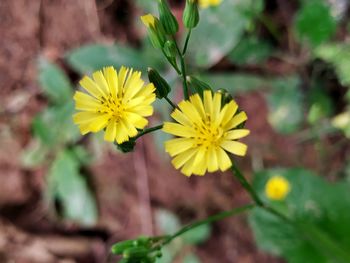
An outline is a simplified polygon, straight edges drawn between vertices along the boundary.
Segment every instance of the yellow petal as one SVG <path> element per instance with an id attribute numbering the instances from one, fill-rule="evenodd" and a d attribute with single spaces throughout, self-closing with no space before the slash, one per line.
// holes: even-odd
<path id="1" fill-rule="evenodd" d="M 127 75 L 129 71 L 129 69 L 123 66 L 122 66 L 119 71 L 118 76 L 118 97 L 122 98 L 122 93 L 124 89 L 124 85 L 127 77 Z"/>
<path id="2" fill-rule="evenodd" d="M 212 120 L 213 122 L 218 124 L 219 116 L 221 109 L 221 94 L 217 92 L 214 94 L 213 103 Z"/>
<path id="3" fill-rule="evenodd" d="M 128 122 L 129 122 L 137 128 L 140 129 L 142 129 L 148 124 L 148 120 L 144 118 L 138 114 L 131 112 L 125 112 L 124 114 L 124 118 L 128 120 Z"/>
<path id="4" fill-rule="evenodd" d="M 248 135 L 249 135 L 250 131 L 246 129 L 237 129 L 229 131 L 225 134 L 225 137 L 224 135 L 225 140 L 234 140 L 242 138 Z"/>
<path id="5" fill-rule="evenodd" d="M 118 144 L 120 144 L 124 142 L 129 140 L 128 133 L 128 132 L 125 126 L 122 122 L 118 122 L 117 125 L 116 140 Z"/>
<path id="6" fill-rule="evenodd" d="M 109 88 L 110 91 L 114 100 L 118 99 L 117 98 L 118 90 L 118 78 L 117 71 L 112 67 L 106 67 L 108 68 L 104 68 L 104 74 L 105 78 L 107 81 Z"/>
<path id="7" fill-rule="evenodd" d="M 200 116 L 195 107 L 188 101 L 183 101 L 179 103 L 178 106 L 180 109 L 192 123 L 196 123 L 199 124 L 203 121 L 202 120 Z"/>
<path id="8" fill-rule="evenodd" d="M 115 120 L 111 120 L 108 124 L 104 135 L 104 139 L 111 142 L 115 141 L 116 133 L 117 124 Z"/>
<path id="9" fill-rule="evenodd" d="M 141 72 L 133 72 L 133 73 L 128 79 L 125 84 L 125 92 L 124 96 L 123 101 L 127 102 L 130 99 L 136 94 L 138 93 L 143 86 L 144 85 L 144 81 L 141 78 Z"/>
<path id="10" fill-rule="evenodd" d="M 230 159 L 227 154 L 222 148 L 218 147 L 216 150 L 217 160 L 218 158 L 218 164 L 221 171 L 225 171 L 231 167 L 232 165 L 232 163 Z"/>
<path id="11" fill-rule="evenodd" d="M 244 144 L 240 142 L 234 141 L 229 141 L 225 140 L 219 145 L 227 151 L 239 156 L 243 156 L 246 154 L 247 150 L 247 146 Z"/>
<path id="12" fill-rule="evenodd" d="M 200 115 L 201 118 L 204 119 L 206 118 L 206 116 L 203 103 L 199 95 L 196 92 L 196 94 L 190 97 L 190 100 L 192 104 L 193 104 L 197 111 Z"/>
<path id="13" fill-rule="evenodd" d="M 109 93 L 110 93 L 108 85 L 106 79 L 105 79 L 103 74 L 102 71 L 97 71 L 92 74 L 94 80 L 100 89 L 103 93 L 105 97 L 108 97 Z"/>
<path id="14" fill-rule="evenodd" d="M 104 94 L 103 92 L 93 80 L 86 76 L 85 76 L 79 83 L 82 87 L 92 95 L 99 100 L 104 96 Z"/>
<path id="15" fill-rule="evenodd" d="M 193 173 L 193 171 L 195 168 L 193 164 L 193 161 L 195 157 L 194 155 L 188 160 L 187 161 L 183 166 L 181 170 L 182 173 L 187 176 L 191 176 Z"/>
<path id="16" fill-rule="evenodd" d="M 220 122 L 222 126 L 225 126 L 232 118 L 236 112 L 238 108 L 237 102 L 231 101 L 225 105 L 220 114 Z"/>
<path id="17" fill-rule="evenodd" d="M 74 123 L 78 124 L 83 123 L 92 122 L 99 118 L 104 117 L 102 116 L 107 116 L 108 118 L 108 115 L 98 113 L 88 112 L 79 112 L 73 115 L 73 119 Z"/>
<path id="18" fill-rule="evenodd" d="M 73 98 L 76 102 L 75 106 L 77 110 L 91 111 L 96 112 L 102 107 L 101 103 L 93 97 L 85 93 L 78 91 L 76 91 Z"/>
<path id="19" fill-rule="evenodd" d="M 217 156 L 216 151 L 214 147 L 209 147 L 206 157 L 207 157 L 208 169 L 209 172 L 213 172 L 218 170 L 219 169 L 218 164 Z"/>
<path id="20" fill-rule="evenodd" d="M 185 137 L 192 137 L 196 135 L 192 130 L 191 128 L 175 123 L 168 122 L 164 122 L 163 129 L 162 129 L 164 132 L 172 134 L 176 136 Z"/>
<path id="21" fill-rule="evenodd" d="M 225 130 L 229 130 L 233 128 L 238 126 L 240 124 L 247 120 L 247 117 L 246 113 L 242 111 L 233 117 L 224 127 Z"/>
<path id="22" fill-rule="evenodd" d="M 181 153 L 193 147 L 194 146 L 194 142 L 193 139 L 185 138 L 174 138 L 176 139 L 172 139 L 165 142 L 165 146 L 166 152 L 168 152 L 170 155 L 172 157 Z"/>
<path id="23" fill-rule="evenodd" d="M 179 110 L 177 109 L 175 109 L 171 115 L 171 117 L 179 123 L 185 126 L 189 126 L 190 127 L 192 126 L 192 122 L 188 119 L 187 115 L 186 115 Z"/>
<path id="24" fill-rule="evenodd" d="M 120 120 L 126 128 L 128 137 L 133 137 L 137 135 L 138 133 L 137 129 L 135 127 L 127 118 L 124 118 Z"/>
<path id="25" fill-rule="evenodd" d="M 206 89 L 203 93 L 204 103 L 204 107 L 206 114 L 210 115 L 210 116 L 212 115 L 213 107 L 212 95 L 211 91 L 207 90 Z"/>
<path id="26" fill-rule="evenodd" d="M 181 153 L 175 157 L 172 161 L 172 163 L 176 169 L 178 169 L 183 166 L 186 162 L 188 162 L 191 158 L 198 150 L 197 148 L 191 148 Z"/>

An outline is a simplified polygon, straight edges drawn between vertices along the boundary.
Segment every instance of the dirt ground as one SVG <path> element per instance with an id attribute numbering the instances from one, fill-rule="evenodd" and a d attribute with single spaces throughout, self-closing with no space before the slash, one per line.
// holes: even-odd
<path id="1" fill-rule="evenodd" d="M 0 262 L 30 263 L 71 262 L 116 262 L 107 255 L 111 243 L 143 234 L 157 234 L 151 215 L 158 208 L 166 208 L 178 214 L 184 223 L 227 209 L 247 203 L 249 199 L 236 180 L 229 175 L 210 174 L 203 178 L 193 177 L 188 179 L 181 175 L 159 156 L 150 137 L 145 137 L 134 153 L 123 155 L 110 151 L 105 152 L 99 162 L 93 164 L 91 168 L 92 180 L 98 201 L 100 219 L 97 227 L 87 228 L 55 221 L 50 216 L 42 197 L 45 186 L 45 168 L 28 170 L 20 166 L 19 155 L 31 138 L 31 118 L 46 105 L 36 80 L 36 61 L 39 56 L 44 55 L 64 66 L 62 57 L 65 51 L 86 43 L 119 41 L 135 43 L 138 38 L 135 28 L 125 19 L 117 19 L 125 12 L 136 15 L 132 1 L 122 0 L 109 1 L 77 0 L 1 0 L 0 5 L 0 146 Z M 267 108 L 263 93 L 255 92 L 236 99 L 251 117 L 247 125 L 252 134 L 246 141 L 250 148 L 249 157 L 238 161 L 248 175 L 252 173 L 252 163 L 257 167 L 271 167 L 277 164 L 281 166 L 302 166 L 322 172 L 322 158 L 312 144 L 305 143 L 301 146 L 295 136 L 282 136 L 275 133 L 266 121 Z M 214 223 L 212 238 L 195 250 L 203 262 L 275 263 L 283 261 L 258 251 L 244 216 Z M 328 169 L 335 172 L 344 155 L 337 152 L 338 159 Z M 331 147 L 332 140 L 324 145 Z M 267 67 L 274 68 L 273 63 Z"/>

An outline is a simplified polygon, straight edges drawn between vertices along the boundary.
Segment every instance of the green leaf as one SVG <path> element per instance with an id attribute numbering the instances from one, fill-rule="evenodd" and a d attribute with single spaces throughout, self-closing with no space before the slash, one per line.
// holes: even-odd
<path id="1" fill-rule="evenodd" d="M 284 205 L 286 209 L 283 212 L 286 216 L 295 222 L 294 225 L 289 224 L 272 214 L 263 209 L 259 208 L 254 209 L 250 216 L 250 222 L 257 242 L 260 248 L 274 254 L 285 257 L 289 262 L 296 263 L 302 263 L 307 262 L 315 263 L 348 262 L 350 247 L 350 226 L 348 223 L 350 219 L 350 192 L 348 183 L 341 183 L 331 184 L 303 169 L 270 169 L 256 174 L 254 186 L 258 193 L 265 202 L 276 209 L 280 211 L 280 204 L 270 200 L 265 195 L 264 190 L 267 180 L 273 176 L 278 175 L 285 177 L 290 183 L 291 187 L 291 191 L 287 197 Z"/>
<path id="2" fill-rule="evenodd" d="M 335 70 L 342 85 L 350 86 L 350 45 L 345 43 L 327 43 L 329 44 L 324 44 L 318 47 L 314 51 L 314 57 L 322 59 L 334 66 Z"/>
<path id="3" fill-rule="evenodd" d="M 267 100 L 269 108 L 269 112 L 268 119 L 269 122 L 275 130 L 281 133 L 288 134 L 298 130 L 303 120 L 303 107 L 302 94 L 300 88 L 300 80 L 295 76 L 290 76 L 292 77 L 278 79 L 272 83 L 273 89 L 270 94 L 267 95 Z"/>
<path id="4" fill-rule="evenodd" d="M 305 1 L 301 9 L 298 13 L 296 17 L 295 24 L 296 32 L 298 36 L 301 40 L 305 40 L 313 45 L 318 45 L 330 39 L 336 30 L 336 22 L 334 18 L 331 14 L 329 5 L 324 2 L 326 1 L 318 0 L 309 0 Z"/>
<path id="5" fill-rule="evenodd" d="M 196 255 L 192 253 L 190 253 L 186 255 L 183 261 L 183 263 L 201 263 L 201 262 L 200 258 Z"/>
<path id="6" fill-rule="evenodd" d="M 187 232 L 182 235 L 183 240 L 188 244 L 200 244 L 204 242 L 209 238 L 211 233 L 211 229 L 210 225 L 206 224 L 195 228 Z"/>
<path id="7" fill-rule="evenodd" d="M 144 52 L 133 48 L 117 44 L 111 46 L 99 44 L 94 44 L 92 45 L 87 45 L 73 50 L 66 54 L 66 61 L 76 70 L 82 74 L 88 74 L 107 66 L 113 66 L 118 69 L 122 66 L 132 67 L 136 69 L 145 71 L 150 66 L 159 69 L 160 62 L 159 61 L 159 54 L 154 55 L 155 51 L 148 48 L 145 48 Z"/>
<path id="8" fill-rule="evenodd" d="M 85 178 L 79 173 L 80 164 L 73 153 L 69 150 L 65 150 L 59 154 L 53 163 L 49 172 L 48 179 L 48 191 L 49 199 L 52 200 L 57 199 L 63 207 L 63 217 L 67 219 L 75 221 L 88 226 L 96 223 L 98 214 L 95 200 L 93 195 L 89 188 Z"/>
<path id="9" fill-rule="evenodd" d="M 308 97 L 310 101 L 310 105 L 311 105 L 308 115 L 308 120 L 310 124 L 315 124 L 322 119 L 326 117 L 329 117 L 333 112 L 333 104 L 331 99 L 329 95 L 325 92 L 325 87 L 321 84 L 323 83 L 316 83 L 312 88 Z"/>
<path id="10" fill-rule="evenodd" d="M 270 81 L 264 78 L 255 75 L 249 74 L 236 74 L 220 73 L 215 74 L 201 74 L 200 79 L 207 83 L 215 90 L 221 89 L 222 88 L 227 90 L 231 95 L 235 95 L 239 93 L 249 92 L 252 91 L 257 90 L 270 85 Z"/>
<path id="11" fill-rule="evenodd" d="M 179 218 L 176 215 L 169 211 L 162 209 L 158 209 L 155 216 L 156 223 L 160 230 L 165 234 L 172 234 L 176 232 L 176 231 L 180 229 L 181 225 Z"/>
<path id="12" fill-rule="evenodd" d="M 251 0 L 224 0 L 218 7 L 205 9 L 200 12 L 201 19 L 198 26 L 193 31 L 188 48 L 188 52 L 191 59 L 188 61 L 193 61 L 193 64 L 206 68 L 210 67 L 216 63 L 232 50 L 239 42 L 246 28 L 249 24 L 253 17 L 261 8 L 261 1 Z"/>
<path id="13" fill-rule="evenodd" d="M 41 88 L 47 97 L 54 103 L 58 104 L 62 104 L 66 102 L 72 98 L 72 87 L 70 82 L 68 78 L 62 70 L 57 66 L 44 58 L 39 58 L 39 67 L 38 80 Z"/>
<path id="14" fill-rule="evenodd" d="M 49 107 L 41 113 L 36 116 L 33 120 L 32 127 L 34 136 L 41 140 L 45 144 L 51 146 L 59 144 L 66 143 L 74 142 L 81 137 L 78 128 L 74 124 L 72 118 L 74 111 L 74 104 L 72 100 L 68 102 L 68 103 L 56 106 Z"/>
<path id="15" fill-rule="evenodd" d="M 29 168 L 36 168 L 46 160 L 49 150 L 44 144 L 37 140 L 32 140 L 27 148 L 22 152 L 21 157 L 21 163 L 24 167 Z"/>
<path id="16" fill-rule="evenodd" d="M 272 46 L 267 42 L 259 39 L 255 36 L 250 36 L 242 39 L 234 49 L 229 53 L 228 58 L 234 63 L 239 65 L 250 64 L 259 64 L 263 62 L 271 55 L 272 51 Z"/>

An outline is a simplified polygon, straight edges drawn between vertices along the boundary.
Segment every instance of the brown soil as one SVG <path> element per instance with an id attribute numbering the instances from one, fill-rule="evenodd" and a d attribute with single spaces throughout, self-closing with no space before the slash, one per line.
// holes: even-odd
<path id="1" fill-rule="evenodd" d="M 165 208 L 177 213 L 184 223 L 249 202 L 249 198 L 237 181 L 228 174 L 212 174 L 201 178 L 195 177 L 187 178 L 181 175 L 170 166 L 168 160 L 163 160 L 155 149 L 151 137 L 145 137 L 134 153 L 123 155 L 119 154 L 107 147 L 101 158 L 90 167 L 92 181 L 98 200 L 100 219 L 97 227 L 86 229 L 73 225 L 53 220 L 42 198 L 45 182 L 46 168 L 27 170 L 20 166 L 20 152 L 29 143 L 31 136 L 30 128 L 32 117 L 44 107 L 46 103 L 41 94 L 36 79 L 36 61 L 39 56 L 44 55 L 62 65 L 63 52 L 86 43 L 115 41 L 136 43 L 139 37 L 134 29 L 125 18 L 125 13 L 137 15 L 131 1 L 121 0 L 96 0 L 39 0 L 35 1 L 17 0 L 1 0 L 0 5 L 0 34 L 2 38 L 0 45 L 0 146 L 0 174 L 1 178 L 0 191 L 0 262 L 66 262 L 113 262 L 108 255 L 108 249 L 113 242 L 135 237 L 141 234 L 157 234 L 151 215 L 157 208 Z M 267 168 L 277 164 L 283 166 L 303 166 L 321 171 L 322 158 L 311 143 L 299 144 L 296 137 L 278 135 L 271 129 L 266 120 L 267 110 L 263 93 L 257 92 L 237 98 L 250 117 L 248 125 L 253 134 L 246 140 L 251 150 L 248 158 L 237 161 L 249 176 L 252 172 L 250 167 L 253 162 L 258 169 L 263 163 Z M 194 249 L 200 256 L 203 262 L 275 263 L 283 261 L 258 251 L 244 216 L 224 220 L 213 225 L 213 234 L 209 241 Z M 339 169 L 339 163 L 335 162 L 328 171 Z M 343 160 L 341 153 L 338 159 Z M 331 148 L 331 142 L 326 143 Z"/>

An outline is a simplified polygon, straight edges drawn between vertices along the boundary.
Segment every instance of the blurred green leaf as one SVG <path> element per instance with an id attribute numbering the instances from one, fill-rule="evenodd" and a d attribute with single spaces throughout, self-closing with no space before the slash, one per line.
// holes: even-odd
<path id="1" fill-rule="evenodd" d="M 322 59 L 334 66 L 339 79 L 342 85 L 350 86 L 350 45 L 345 43 L 327 43 L 329 44 L 324 44 L 318 47 L 314 50 L 314 54 L 316 58 Z"/>
<path id="2" fill-rule="evenodd" d="M 249 36 L 243 38 L 233 50 L 229 53 L 228 58 L 234 63 L 239 65 L 250 64 L 259 64 L 265 61 L 271 54 L 273 50 L 271 45 L 267 42 L 259 39 L 255 36 Z"/>
<path id="3" fill-rule="evenodd" d="M 218 7 L 205 9 L 200 12 L 201 19 L 198 26 L 193 31 L 188 49 L 189 55 L 194 64 L 206 68 L 210 67 L 216 63 L 232 50 L 234 46 L 238 44 L 248 24 L 260 10 L 262 5 L 261 1 L 251 0 L 225 0 Z"/>
<path id="4" fill-rule="evenodd" d="M 302 95 L 301 91 L 299 87 L 301 81 L 295 76 L 290 76 L 292 77 L 277 79 L 272 84 L 273 89 L 271 91 L 267 96 L 267 100 L 269 108 L 268 120 L 274 129 L 281 133 L 288 134 L 293 132 L 297 130 L 300 126 L 303 120 L 303 106 Z"/>
<path id="5" fill-rule="evenodd" d="M 183 260 L 183 263 L 201 263 L 201 261 L 198 256 L 192 253 L 190 253 L 186 255 Z"/>
<path id="6" fill-rule="evenodd" d="M 255 75 L 249 74 L 236 74 L 220 73 L 215 74 L 201 74 L 200 79 L 206 82 L 215 90 L 221 89 L 222 88 L 227 90 L 231 95 L 235 95 L 239 93 L 249 92 L 252 91 L 257 90 L 270 85 L 270 81 L 264 78 Z"/>
<path id="7" fill-rule="evenodd" d="M 21 163 L 24 167 L 29 168 L 34 168 L 38 166 L 43 163 L 46 159 L 49 152 L 49 149 L 42 143 L 38 140 L 32 140 L 27 148 L 22 152 L 21 157 Z"/>
<path id="8" fill-rule="evenodd" d="M 181 225 L 179 218 L 173 213 L 167 210 L 162 209 L 158 209 L 156 213 L 155 218 L 156 223 L 160 230 L 165 234 L 172 234 L 176 232 L 176 231 L 180 229 Z"/>
<path id="9" fill-rule="evenodd" d="M 256 174 L 255 178 L 254 187 L 263 200 L 276 209 L 279 209 L 278 203 L 268 200 L 264 193 L 265 184 L 270 177 L 277 175 L 285 177 L 291 183 L 291 191 L 285 201 L 286 210 L 283 213 L 297 224 L 293 226 L 260 208 L 254 209 L 250 216 L 250 222 L 257 242 L 260 248 L 276 255 L 285 257 L 289 262 L 296 263 L 322 263 L 341 262 L 345 263 L 344 259 L 348 258 L 350 249 L 350 208 L 350 187 L 349 183 L 341 183 L 331 184 L 326 182 L 321 178 L 316 176 L 310 172 L 302 169 L 270 169 Z"/>
<path id="10" fill-rule="evenodd" d="M 200 244 L 204 242 L 209 238 L 211 233 L 211 229 L 210 225 L 206 224 L 204 225 L 202 225 L 191 230 L 182 235 L 183 240 L 188 244 L 194 244 L 192 245 L 199 244 Z"/>
<path id="11" fill-rule="evenodd" d="M 320 120 L 331 115 L 333 111 L 333 106 L 331 98 L 326 94 L 324 86 L 320 83 L 315 83 L 317 84 L 312 88 L 308 97 L 309 98 L 309 102 L 311 106 L 308 113 L 308 120 L 310 124 L 315 124 Z"/>
<path id="12" fill-rule="evenodd" d="M 64 218 L 78 222 L 84 225 L 91 225 L 96 223 L 98 215 L 95 199 L 88 186 L 85 178 L 79 173 L 80 164 L 73 153 L 69 150 L 65 150 L 59 154 L 58 154 L 51 167 L 48 177 L 48 191 L 49 199 L 52 200 L 57 199 L 61 204 L 63 208 L 63 214 Z"/>
<path id="13" fill-rule="evenodd" d="M 74 111 L 74 104 L 72 100 L 67 103 L 62 105 L 54 106 L 48 108 L 36 116 L 33 121 L 32 126 L 34 135 L 38 138 L 45 144 L 51 146 L 63 143 L 67 143 L 76 141 L 81 136 L 78 129 L 74 124 L 72 118 Z"/>
<path id="14" fill-rule="evenodd" d="M 88 74 L 107 66 L 113 66 L 118 69 L 122 66 L 132 67 L 136 69 L 145 71 L 150 66 L 157 68 L 163 63 L 160 61 L 160 57 L 153 49 L 147 48 L 144 50 L 138 50 L 130 47 L 117 44 L 111 46 L 99 44 L 93 44 L 80 47 L 71 51 L 66 54 L 66 61 L 76 70 L 82 74 Z"/>
<path id="15" fill-rule="evenodd" d="M 72 87 L 70 82 L 68 78 L 62 70 L 57 66 L 44 58 L 39 58 L 39 66 L 38 80 L 41 88 L 47 97 L 54 103 L 58 104 L 62 104 L 71 99 L 72 95 Z"/>
<path id="16" fill-rule="evenodd" d="M 303 3 L 302 8 L 298 12 L 295 20 L 295 24 L 296 32 L 298 36 L 301 40 L 305 40 L 314 45 L 318 45 L 330 39 L 331 36 L 335 33 L 336 29 L 336 22 L 334 18 L 331 14 L 329 5 L 325 1 L 319 0 L 308 0 Z"/>

